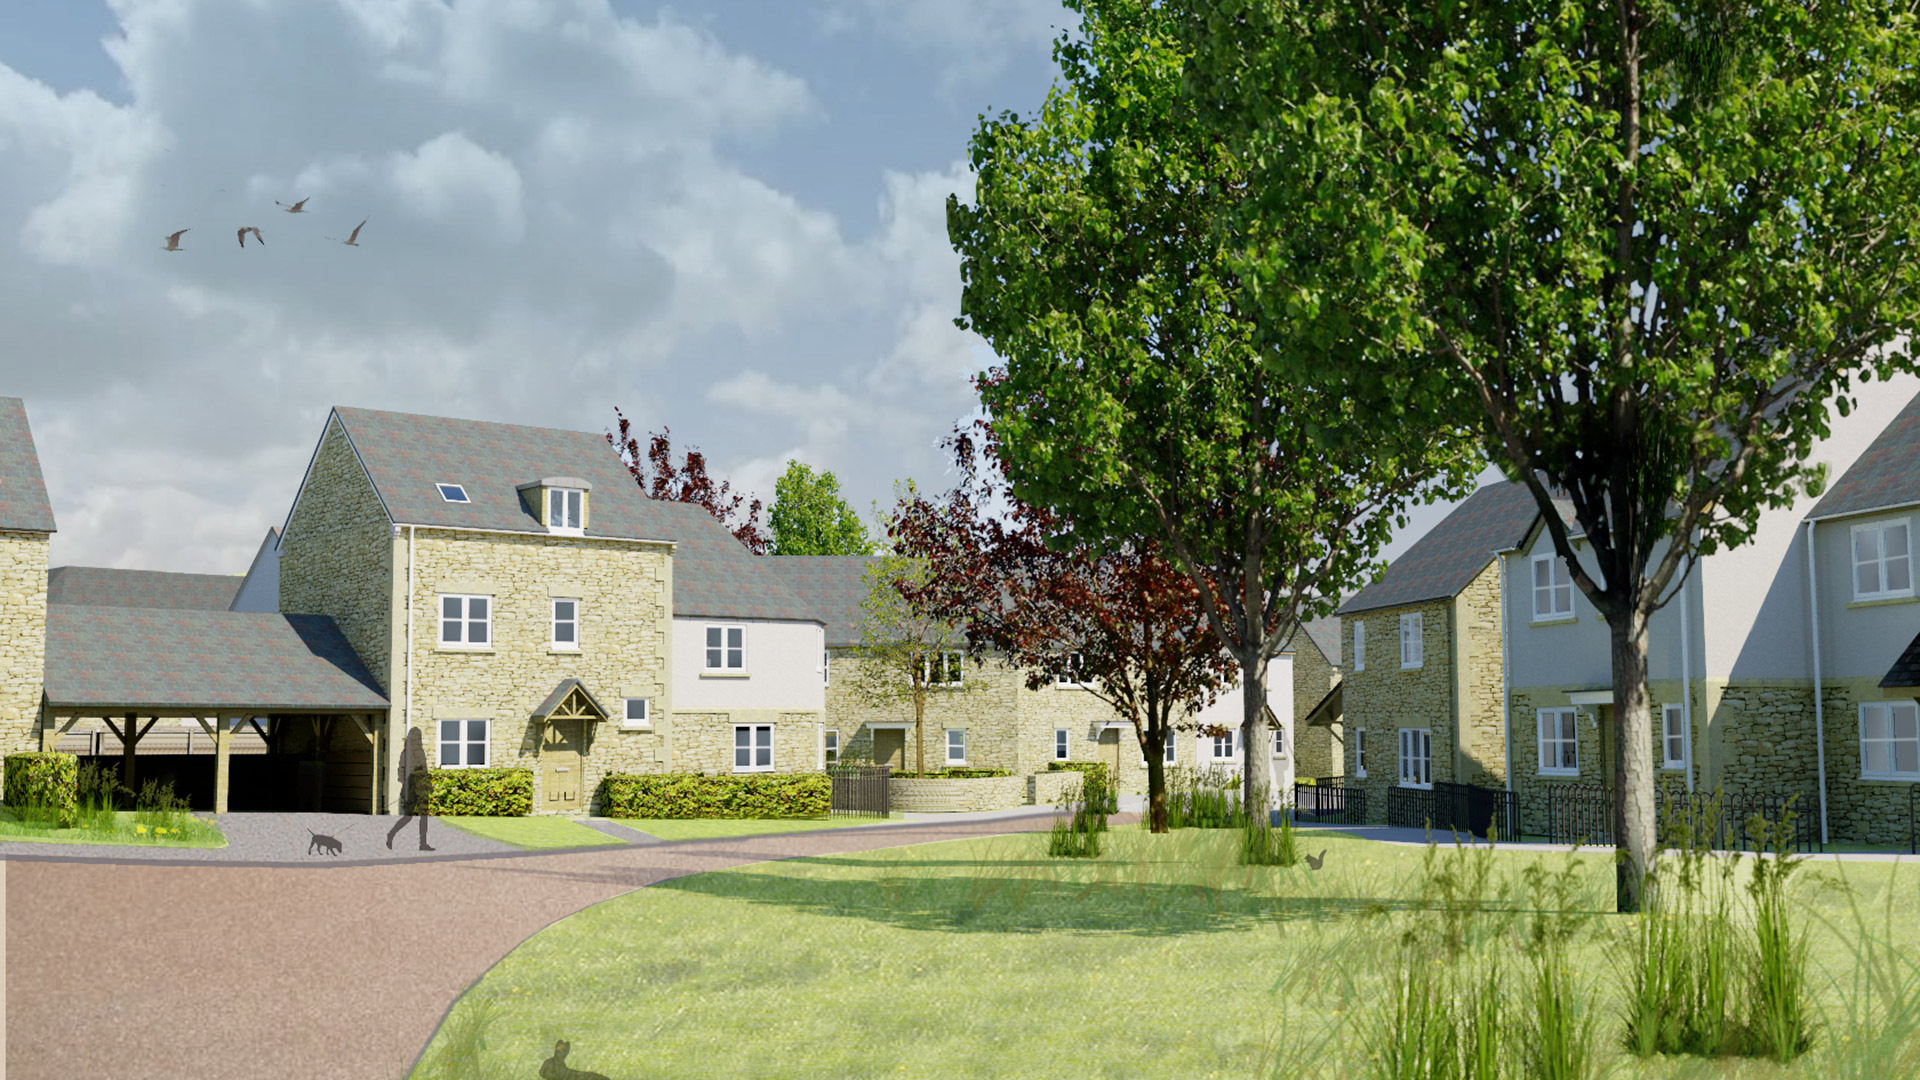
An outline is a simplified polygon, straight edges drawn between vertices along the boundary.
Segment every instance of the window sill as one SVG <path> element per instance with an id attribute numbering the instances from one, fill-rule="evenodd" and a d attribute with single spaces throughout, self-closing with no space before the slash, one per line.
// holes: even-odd
<path id="1" fill-rule="evenodd" d="M 561 536 L 580 537 L 584 536 L 584 528 L 569 528 L 548 526 L 547 531 L 549 535 Z"/>
<path id="2" fill-rule="evenodd" d="M 1912 594 L 1905 595 L 1877 596 L 1854 600 L 1845 606 L 1850 610 L 1860 608 L 1886 606 L 1912 603 L 1920 601 L 1920 597 Z"/>
<path id="3" fill-rule="evenodd" d="M 1407 789 L 1428 790 L 1432 789 L 1432 783 L 1413 783 L 1402 781 L 1397 785 L 1401 788 Z"/>
<path id="4" fill-rule="evenodd" d="M 1398 669 L 1402 671 L 1420 670 L 1424 667 L 1423 663 L 1417 663 L 1415 664 L 1404 664 Z"/>
<path id="5" fill-rule="evenodd" d="M 728 679 L 733 678 L 744 679 L 750 677 L 749 673 L 744 671 L 704 670 L 700 674 L 700 678 L 713 678 Z"/>
<path id="6" fill-rule="evenodd" d="M 550 645 L 547 651 L 551 654 L 579 655 L 584 651 L 578 646 L 566 646 Z"/>
<path id="7" fill-rule="evenodd" d="M 1920 774 L 1863 774 L 1858 777 L 1859 782 L 1897 784 L 1910 784 L 1920 783 Z"/>
<path id="8" fill-rule="evenodd" d="M 641 722 L 637 723 L 624 721 L 619 725 L 619 729 L 625 731 L 649 731 L 653 730 L 653 725 L 649 722 Z"/>
<path id="9" fill-rule="evenodd" d="M 770 773 L 774 771 L 772 766 L 756 767 L 745 768 L 736 766 L 733 770 L 733 774 L 760 773 Z"/>
<path id="10" fill-rule="evenodd" d="M 1557 616 L 1535 618 L 1529 621 L 1528 626 L 1548 626 L 1570 624 L 1576 623 L 1578 619 L 1577 615 L 1570 614 Z"/>
<path id="11" fill-rule="evenodd" d="M 1674 763 L 1670 764 L 1662 764 L 1661 771 L 1665 772 L 1682 773 L 1686 772 L 1688 767 L 1683 763 Z"/>
<path id="12" fill-rule="evenodd" d="M 465 646 L 441 644 L 434 647 L 433 651 L 437 653 L 472 654 L 493 654 L 496 650 L 491 646 Z"/>
<path id="13" fill-rule="evenodd" d="M 1578 779 L 1581 775 L 1578 769 L 1573 770 L 1540 770 L 1536 775 L 1541 778 L 1552 779 Z"/>

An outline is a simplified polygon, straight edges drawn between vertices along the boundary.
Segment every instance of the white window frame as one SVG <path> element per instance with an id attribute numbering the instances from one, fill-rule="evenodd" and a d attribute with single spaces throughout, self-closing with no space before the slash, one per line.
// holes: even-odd
<path id="1" fill-rule="evenodd" d="M 1555 552 L 1533 556 L 1531 561 L 1533 592 L 1533 622 L 1566 620 L 1574 617 L 1572 579 L 1567 564 Z M 1541 577 L 1544 568 L 1548 576 L 1548 583 L 1542 586 Z M 1564 597 L 1564 607 L 1558 602 Z M 1547 607 L 1542 607 L 1543 598 Z"/>
<path id="2" fill-rule="evenodd" d="M 471 500 L 462 484 L 454 483 L 436 483 L 435 487 L 445 502 L 457 504 L 469 504 Z M 457 498 L 449 494 L 449 489 L 458 494 Z"/>
<path id="3" fill-rule="evenodd" d="M 1234 749 L 1237 732 L 1230 728 L 1224 736 L 1211 736 L 1211 756 L 1209 760 L 1213 762 L 1230 761 L 1235 758 Z"/>
<path id="4" fill-rule="evenodd" d="M 1854 599 L 1857 601 L 1909 597 L 1914 595 L 1912 575 L 1912 539 L 1911 518 L 1902 517 L 1873 523 L 1851 526 L 1849 547 Z M 1886 534 L 1892 528 L 1900 528 L 1905 532 L 1906 546 L 1904 551 L 1895 556 L 1886 549 Z M 1896 560 L 1902 566 L 1908 580 L 1904 588 L 1895 589 L 1887 587 L 1888 570 Z M 1860 570 L 1867 565 L 1873 565 L 1880 588 L 1875 591 L 1862 591 L 1860 587 Z M 1859 546 L 1862 534 L 1874 533 L 1876 553 L 1874 559 L 1864 562 L 1859 557 Z"/>
<path id="5" fill-rule="evenodd" d="M 1687 769 L 1690 755 L 1690 733 L 1687 729 L 1685 705 L 1681 703 L 1667 703 L 1662 705 L 1662 769 L 1680 771 Z M 1673 752 L 1676 740 L 1679 744 L 1680 754 L 1676 757 Z"/>
<path id="6" fill-rule="evenodd" d="M 774 768 L 773 724 L 734 724 L 734 763 L 733 772 L 771 772 Z M 740 765 L 742 750 L 747 751 L 748 765 Z M 740 736 L 742 732 L 748 733 L 748 742 L 743 746 Z M 764 763 L 759 760 L 763 755 L 765 759 Z"/>
<path id="7" fill-rule="evenodd" d="M 1423 668 L 1423 613 L 1410 613 L 1399 616 L 1400 648 L 1400 665 L 1402 670 Z"/>
<path id="8" fill-rule="evenodd" d="M 823 658 L 821 671 L 823 676 L 823 686 L 830 686 L 830 665 L 831 655 L 830 650 L 823 650 Z"/>
<path id="9" fill-rule="evenodd" d="M 487 768 L 491 761 L 490 747 L 491 721 L 486 718 L 446 718 L 438 720 L 438 769 L 463 768 Z M 475 746 L 479 747 L 481 760 L 477 763 L 469 762 L 469 752 Z M 457 761 L 448 761 L 448 747 L 456 747 Z M 447 738 L 448 725 L 454 725 L 454 739 Z M 479 725 L 477 739 L 475 735 L 475 724 Z"/>
<path id="10" fill-rule="evenodd" d="M 1537 765 L 1539 776 L 1575 777 L 1579 776 L 1578 711 L 1572 707 L 1538 708 L 1536 715 Z M 1565 751 L 1570 745 L 1573 756 L 1573 765 L 1565 765 Z M 1566 729 L 1562 722 L 1571 719 L 1573 735 L 1570 740 L 1566 735 Z M 1553 734 L 1549 738 L 1548 725 L 1550 717 L 1554 725 Z M 1550 766 L 1546 763 L 1549 759 L 1549 746 L 1554 748 L 1550 759 L 1556 763 Z"/>
<path id="11" fill-rule="evenodd" d="M 746 658 L 747 635 L 745 624 L 712 623 L 703 627 L 703 673 L 746 674 Z M 717 666 L 713 663 L 717 650 L 721 662 Z"/>
<path id="12" fill-rule="evenodd" d="M 929 656 L 922 656 L 922 684 L 930 688 L 945 689 L 963 687 L 965 682 L 965 650 L 940 650 Z M 957 673 L 958 678 L 947 681 L 935 681 L 935 675 L 952 675 Z M 939 658 L 940 664 L 936 667 L 933 661 Z"/>
<path id="13" fill-rule="evenodd" d="M 1273 742 L 1272 755 L 1278 757 L 1285 757 L 1287 753 L 1285 741 L 1285 728 L 1277 725 L 1271 729 L 1274 737 Z"/>
<path id="14" fill-rule="evenodd" d="M 963 766 L 967 765 L 967 734 L 966 729 L 947 728 L 945 732 L 945 764 L 949 766 L 958 765 Z M 955 736 L 958 736 L 958 747 L 960 755 L 957 759 L 953 755 L 956 744 Z"/>
<path id="15" fill-rule="evenodd" d="M 647 728 L 651 726 L 650 699 L 645 697 L 626 697 L 623 702 L 622 722 L 621 726 L 627 728 Z"/>
<path id="16" fill-rule="evenodd" d="M 823 746 L 826 765 L 834 765 L 839 763 L 839 734 L 838 729 L 826 729 L 823 734 Z"/>
<path id="17" fill-rule="evenodd" d="M 581 648 L 581 607 L 579 598 L 553 597 L 551 601 L 551 621 L 550 648 L 557 651 L 567 651 L 578 652 Z M 563 625 L 570 626 L 573 641 L 567 642 L 559 639 Z M 572 614 L 570 619 L 562 619 L 560 609 L 561 604 L 572 604 Z"/>
<path id="18" fill-rule="evenodd" d="M 577 488 L 554 487 L 545 489 L 543 498 L 544 518 L 550 532 L 567 535 L 581 535 L 583 531 L 585 510 L 585 490 Z M 556 510 L 560 514 L 560 521 L 555 521 Z"/>
<path id="19" fill-rule="evenodd" d="M 1055 672 L 1054 683 L 1057 688 L 1080 688 L 1086 686 L 1082 674 L 1084 667 L 1084 657 L 1081 652 L 1075 651 L 1065 654 L 1063 671 Z"/>
<path id="20" fill-rule="evenodd" d="M 1365 625 L 1363 621 L 1355 620 L 1353 628 L 1353 656 L 1354 672 L 1365 671 L 1366 653 Z"/>
<path id="21" fill-rule="evenodd" d="M 459 649 L 490 652 L 494 647 L 492 628 L 495 612 L 492 595 L 437 593 L 436 616 L 438 647 L 444 649 Z M 449 623 L 457 624 L 461 627 L 462 639 L 455 641 L 448 640 L 446 634 Z M 458 601 L 461 614 L 450 620 L 447 615 L 447 600 Z M 479 642 L 472 641 L 472 630 L 475 625 L 482 627 L 486 640 Z M 475 600 L 484 604 L 484 614 L 476 619 L 473 615 Z"/>
<path id="22" fill-rule="evenodd" d="M 1432 785 L 1432 762 L 1431 729 L 1413 728 L 1400 728 L 1399 733 L 1399 787 L 1430 789 Z"/>
<path id="23" fill-rule="evenodd" d="M 1364 752 L 1366 728 L 1358 728 L 1355 732 L 1355 769 L 1356 777 L 1364 779 L 1367 775 Z"/>
<path id="24" fill-rule="evenodd" d="M 1056 728 L 1054 735 L 1054 756 L 1053 760 L 1064 761 L 1069 759 L 1069 730 L 1064 728 Z"/>
<path id="25" fill-rule="evenodd" d="M 1910 700 L 1863 702 L 1859 704 L 1860 774 L 1862 779 L 1913 781 L 1920 780 L 1920 704 Z M 1884 754 L 1885 769 L 1869 769 L 1873 756 L 1870 750 L 1870 744 L 1878 744 Z M 1880 712 L 1884 719 L 1878 735 L 1869 736 L 1869 711 Z M 1901 743 L 1911 744 L 1910 756 L 1911 772 L 1899 769 Z M 1908 721 L 1916 735 L 1911 739 L 1902 737 L 1899 731 L 1901 719 Z"/>

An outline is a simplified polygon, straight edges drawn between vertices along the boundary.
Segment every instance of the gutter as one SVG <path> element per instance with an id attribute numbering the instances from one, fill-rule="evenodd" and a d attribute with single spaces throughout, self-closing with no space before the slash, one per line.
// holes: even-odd
<path id="1" fill-rule="evenodd" d="M 1690 636 L 1687 600 L 1687 583 L 1683 582 L 1680 594 L 1680 623 L 1683 681 L 1683 720 L 1686 732 L 1683 748 L 1688 794 L 1693 794 L 1695 790 L 1693 743 L 1694 735 L 1691 710 L 1690 667 Z"/>
<path id="2" fill-rule="evenodd" d="M 408 524 L 407 579 L 406 601 L 407 609 L 406 638 L 406 678 L 404 694 L 402 731 L 412 728 L 411 703 L 414 676 L 414 661 L 413 614 L 415 605 L 414 550 L 415 526 Z M 393 768 L 398 768 L 397 755 Z"/>
<path id="3" fill-rule="evenodd" d="M 655 539 L 591 535 L 554 534 L 544 531 L 494 529 L 458 526 L 428 523 L 395 523 L 405 525 L 410 530 L 417 527 L 445 531 L 535 537 L 563 536 L 569 539 L 579 539 L 664 545 L 670 548 L 677 547 L 678 541 Z"/>
<path id="4" fill-rule="evenodd" d="M 1812 649 L 1812 666 L 1816 727 L 1816 751 L 1819 805 L 1822 845 L 1829 843 L 1826 773 L 1824 758 L 1824 718 L 1818 625 L 1817 581 L 1814 536 L 1815 519 L 1809 518 L 1806 524 L 1810 604 L 1809 608 Z"/>

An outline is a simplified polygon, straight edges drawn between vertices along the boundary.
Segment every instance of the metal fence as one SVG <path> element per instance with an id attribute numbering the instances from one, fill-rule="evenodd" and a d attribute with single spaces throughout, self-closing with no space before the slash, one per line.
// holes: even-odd
<path id="1" fill-rule="evenodd" d="M 1388 825 L 1464 833 L 1486 838 L 1491 834 L 1501 838 L 1517 839 L 1521 834 L 1518 798 L 1515 793 L 1476 785 L 1435 781 L 1430 789 L 1395 787 L 1388 791 Z"/>
<path id="2" fill-rule="evenodd" d="M 1909 787 L 1910 854 L 1920 854 L 1920 784 L 1916 784 Z"/>
<path id="3" fill-rule="evenodd" d="M 1781 822 L 1790 810 L 1794 816 L 1791 849 L 1804 854 L 1823 849 L 1811 800 L 1802 795 L 1772 792 L 1721 793 L 1717 815 L 1713 814 L 1715 794 L 1670 792 L 1656 794 L 1656 827 L 1663 842 L 1679 828 L 1691 828 L 1702 844 L 1714 850 L 1758 850 L 1762 843 L 1749 824 L 1756 815 L 1770 822 Z M 1556 785 L 1549 791 L 1547 801 L 1547 841 L 1608 846 L 1615 844 L 1613 790 L 1596 785 Z"/>
<path id="4" fill-rule="evenodd" d="M 1365 822 L 1366 792 L 1363 788 L 1347 788 L 1342 777 L 1318 778 L 1314 784 L 1295 784 L 1294 789 L 1293 808 L 1294 820 L 1326 824 L 1361 824 Z"/>
<path id="5" fill-rule="evenodd" d="M 889 791 L 889 776 L 892 766 L 830 766 L 827 771 L 831 779 L 831 816 L 869 816 L 888 817 L 890 812 Z"/>

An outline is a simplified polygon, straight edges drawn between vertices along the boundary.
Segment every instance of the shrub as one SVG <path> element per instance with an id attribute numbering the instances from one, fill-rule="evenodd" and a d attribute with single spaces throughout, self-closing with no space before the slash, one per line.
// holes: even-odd
<path id="1" fill-rule="evenodd" d="M 135 792 L 120 783 L 121 771 L 119 765 L 95 761 L 89 761 L 79 767 L 77 778 L 77 799 L 82 808 L 92 811 L 109 811 L 133 808 L 136 798 Z"/>
<path id="2" fill-rule="evenodd" d="M 8 806 L 16 811 L 32 812 L 38 810 L 56 819 L 61 827 L 71 827 L 77 816 L 77 759 L 75 755 L 56 752 L 36 752 L 7 755 L 4 764 L 4 779 L 0 781 L 0 796 Z"/>
<path id="3" fill-rule="evenodd" d="M 1284 807 L 1279 813 L 1279 825 L 1275 826 L 1250 816 L 1242 829 L 1239 859 L 1240 865 L 1273 865 L 1291 868 L 1298 860 L 1296 839 L 1291 813 Z"/>
<path id="4" fill-rule="evenodd" d="M 436 816 L 526 816 L 532 809 L 533 774 L 529 768 L 488 768 L 484 769 L 429 769 L 427 789 L 431 792 L 427 807 L 419 807 L 420 786 L 414 788 L 414 803 L 407 808 L 409 813 L 424 813 Z"/>
<path id="5" fill-rule="evenodd" d="M 820 817 L 829 814 L 831 807 L 831 777 L 821 773 L 704 776 L 696 774 L 609 774 L 601 781 L 600 794 L 603 812 L 607 817 L 660 819 L 683 818 L 755 819 Z"/>
<path id="6" fill-rule="evenodd" d="M 1069 771 L 1079 771 L 1085 776 L 1085 793 L 1090 795 L 1096 790 L 1105 793 L 1104 813 L 1117 813 L 1117 793 L 1106 763 L 1098 761 L 1053 761 L 1048 763 L 1048 772 Z"/>
<path id="7" fill-rule="evenodd" d="M 1096 785 L 1093 776 L 1084 777 L 1080 787 L 1070 790 L 1063 795 L 1063 804 L 1073 809 L 1069 819 L 1056 818 L 1049 839 L 1048 854 L 1053 857 L 1094 858 L 1100 854 L 1101 846 L 1100 833 L 1106 830 L 1105 815 L 1099 811 L 1109 793 Z"/>

